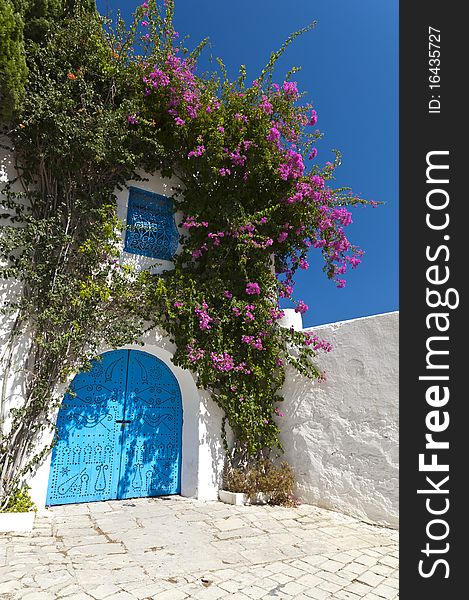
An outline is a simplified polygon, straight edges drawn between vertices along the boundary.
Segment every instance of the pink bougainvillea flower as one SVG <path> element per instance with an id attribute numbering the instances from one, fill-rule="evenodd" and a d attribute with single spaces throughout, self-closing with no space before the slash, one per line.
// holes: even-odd
<path id="1" fill-rule="evenodd" d="M 248 118 L 244 115 L 239 113 L 236 113 L 234 117 L 235 119 L 236 120 L 245 124 L 248 122 Z"/>
<path id="2" fill-rule="evenodd" d="M 195 150 L 190 151 L 187 156 L 188 158 L 189 159 L 202 156 L 202 155 L 205 151 L 205 146 L 203 145 L 198 145 Z"/>
<path id="3" fill-rule="evenodd" d="M 199 327 L 201 331 L 212 329 L 210 324 L 213 320 L 213 318 L 209 316 L 208 311 L 207 313 L 208 306 L 206 302 L 203 302 L 201 306 L 195 306 L 194 311 L 199 318 Z"/>
<path id="4" fill-rule="evenodd" d="M 241 341 L 246 344 L 258 350 L 264 350 L 261 339 L 258 336 L 257 338 L 253 336 L 248 335 L 244 335 L 241 337 Z"/>
<path id="5" fill-rule="evenodd" d="M 268 115 L 271 115 L 273 111 L 273 106 L 271 102 L 269 100 L 266 95 L 262 95 L 262 100 L 259 106 L 262 111 L 263 112 Z"/>
<path id="6" fill-rule="evenodd" d="M 288 149 L 285 154 L 285 162 L 280 164 L 278 169 L 281 180 L 298 179 L 303 176 L 305 167 L 303 161 L 302 155 L 292 149 Z"/>
<path id="7" fill-rule="evenodd" d="M 314 351 L 322 350 L 329 353 L 332 349 L 332 345 L 325 340 L 319 338 L 318 335 L 311 332 L 307 332 L 303 335 L 305 336 L 304 342 L 306 346 L 312 346 Z"/>
<path id="8" fill-rule="evenodd" d="M 308 305 L 306 304 L 301 300 L 300 300 L 297 305 L 295 309 L 295 312 L 302 314 L 306 313 L 308 310 Z"/>
<path id="9" fill-rule="evenodd" d="M 193 344 L 188 344 L 186 350 L 187 348 L 187 353 L 189 360 L 193 363 L 194 363 L 200 360 L 204 357 L 205 353 L 205 351 L 201 348 L 194 348 Z"/>
<path id="10" fill-rule="evenodd" d="M 245 290 L 248 295 L 259 295 L 261 292 L 259 284 L 256 282 L 252 282 L 247 284 Z"/>
<path id="11" fill-rule="evenodd" d="M 299 94 L 298 92 L 297 83 L 295 82 L 289 82 L 285 81 L 283 84 L 282 88 L 286 96 L 293 98 L 297 98 Z"/>
<path id="12" fill-rule="evenodd" d="M 288 237 L 288 232 L 283 232 L 278 236 L 277 240 L 279 243 L 283 243 Z"/>
<path id="13" fill-rule="evenodd" d="M 280 145 L 280 139 L 281 135 L 279 131 L 276 127 L 271 127 L 269 131 L 269 133 L 266 137 L 267 141 L 269 141 L 273 143 L 279 147 Z"/>
<path id="14" fill-rule="evenodd" d="M 317 114 L 315 110 L 312 110 L 311 116 L 309 120 L 308 125 L 313 126 L 316 124 L 318 119 Z"/>
<path id="15" fill-rule="evenodd" d="M 212 363 L 215 369 L 221 372 L 228 372 L 234 369 L 235 365 L 233 357 L 229 353 L 225 352 L 217 353 L 212 351 L 210 355 L 211 357 Z"/>

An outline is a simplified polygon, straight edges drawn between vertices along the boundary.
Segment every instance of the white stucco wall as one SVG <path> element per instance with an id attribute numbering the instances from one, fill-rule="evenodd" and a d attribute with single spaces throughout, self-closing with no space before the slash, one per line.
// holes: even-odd
<path id="1" fill-rule="evenodd" d="M 326 382 L 310 381 L 289 369 L 284 389 L 285 399 L 283 410 L 286 414 L 280 421 L 285 457 L 295 468 L 298 484 L 298 494 L 303 501 L 393 527 L 398 527 L 398 311 L 313 328 L 305 331 L 313 331 L 332 344 L 333 350 L 328 354 L 321 353 L 317 363 L 326 373 Z"/>
<path id="2" fill-rule="evenodd" d="M 0 402 L 0 424 L 8 420 L 9 408 L 20 405 L 23 394 L 23 377 L 18 377 L 5 380 L 5 369 L 9 359 L 10 351 L 8 344 L 9 336 L 16 317 L 16 313 L 7 314 L 0 314 L 0 394 L 6 394 L 8 401 L 4 403 Z M 0 190 L 5 188 L 8 183 L 12 192 L 16 193 L 22 191 L 21 185 L 16 179 L 17 175 L 14 160 L 12 153 L 4 148 L 0 148 Z M 4 307 L 7 302 L 14 302 L 21 291 L 21 285 L 15 280 L 0 279 L 0 306 Z M 24 345 L 18 345 L 11 358 L 13 364 L 20 368 L 21 362 L 24 357 Z M 10 140 L 4 135 L 0 135 L 0 144 L 8 146 Z M 10 211 L 2 208 L 0 212 L 14 214 Z M 23 337 L 25 342 L 27 338 Z"/>
<path id="3" fill-rule="evenodd" d="M 0 148 L 0 187 L 10 181 L 10 182 L 14 180 L 16 173 L 14 163 L 14 158 L 11 152 L 4 148 Z M 0 144 L 8 147 L 9 141 L 7 136 L 0 134 Z M 19 191 L 19 186 L 17 186 L 15 191 Z"/>

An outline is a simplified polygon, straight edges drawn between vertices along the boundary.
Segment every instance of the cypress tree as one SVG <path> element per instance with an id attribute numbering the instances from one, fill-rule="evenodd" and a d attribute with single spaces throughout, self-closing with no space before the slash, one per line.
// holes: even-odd
<path id="1" fill-rule="evenodd" d="M 0 0 L 0 121 L 9 121 L 14 111 L 18 110 L 24 95 L 24 86 L 27 74 L 23 33 L 24 24 L 23 17 L 10 0 Z"/>
<path id="2" fill-rule="evenodd" d="M 24 87 L 27 77 L 27 59 L 25 51 L 25 46 L 29 41 L 41 44 L 46 40 L 48 32 L 54 28 L 62 20 L 73 16 L 78 7 L 87 12 L 96 12 L 95 0 L 0 0 L 0 122 L 8 122 L 19 109 L 24 95 Z"/>

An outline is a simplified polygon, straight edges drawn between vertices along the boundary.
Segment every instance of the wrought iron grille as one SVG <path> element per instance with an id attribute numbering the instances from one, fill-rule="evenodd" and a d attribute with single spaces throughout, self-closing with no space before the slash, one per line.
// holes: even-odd
<path id="1" fill-rule="evenodd" d="M 166 260 L 171 260 L 177 249 L 179 236 L 174 217 L 173 201 L 165 196 L 130 186 L 129 193 L 126 234 L 124 248 L 126 252 Z"/>

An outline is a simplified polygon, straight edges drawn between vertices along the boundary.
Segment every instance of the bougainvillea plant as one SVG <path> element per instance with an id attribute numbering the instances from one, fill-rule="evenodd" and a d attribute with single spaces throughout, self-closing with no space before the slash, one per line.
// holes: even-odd
<path id="1" fill-rule="evenodd" d="M 346 190 L 330 186 L 341 157 L 322 165 L 316 149 L 321 137 L 314 106 L 302 103 L 295 77 L 296 69 L 275 83 L 274 65 L 293 40 L 312 26 L 291 35 L 254 81 L 248 83 L 244 66 L 231 82 L 221 61 L 218 75 L 198 76 L 197 63 L 204 41 L 190 53 L 173 26 L 174 1 L 149 0 L 137 9 L 134 22 L 128 29 L 120 19 L 115 27 L 92 10 L 82 10 L 79 2 L 37 42 L 26 44 L 27 81 L 23 104 L 14 113 L 7 131 L 24 191 L 19 194 L 7 187 L 2 201 L 10 221 L 0 247 L 4 263 L 0 274 L 22 284 L 22 292 L 4 309 L 17 320 L 6 352 L 8 368 L 25 331 L 29 333 L 27 351 L 28 375 L 24 405 L 12 412 L 10 428 L 3 429 L 0 446 L 3 504 L 20 479 L 37 460 L 27 458 L 45 427 L 51 424 L 50 408 L 57 405 L 57 386 L 96 355 L 99 347 L 112 347 L 138 340 L 145 327 L 160 326 L 176 344 L 174 363 L 193 372 L 199 387 L 207 389 L 224 412 L 223 433 L 227 455 L 237 467 L 281 450 L 282 389 L 288 364 L 310 378 L 322 378 L 314 360 L 318 352 L 331 350 L 329 344 L 313 334 L 280 327 L 280 298 L 291 299 L 300 314 L 309 309 L 302 300 L 293 298 L 295 271 L 308 268 L 308 252 L 322 252 L 326 276 L 343 288 L 345 271 L 358 265 L 362 252 L 348 241 L 345 231 L 351 220 L 350 206 L 367 203 Z M 174 268 L 160 275 L 132 272 L 118 262 L 114 190 L 136 176 L 138 169 L 179 180 L 173 194 L 175 210 L 182 214 L 180 248 L 174 259 Z M 233 431 L 233 443 L 228 447 L 226 424 Z"/>
<path id="2" fill-rule="evenodd" d="M 181 188 L 175 194 L 175 209 L 183 214 L 182 252 L 176 256 L 174 270 L 159 278 L 154 295 L 158 321 L 176 342 L 175 363 L 196 373 L 199 385 L 210 390 L 235 434 L 235 455 L 255 457 L 267 449 L 280 448 L 279 427 L 285 366 L 288 362 L 309 377 L 322 377 L 313 360 L 319 350 L 329 351 L 330 345 L 310 334 L 279 327 L 279 298 L 292 299 L 295 270 L 308 268 L 307 256 L 311 247 L 323 253 L 326 275 L 343 288 L 346 269 L 358 266 L 362 252 L 348 241 L 344 229 L 353 221 L 347 206 L 365 203 L 347 190 L 328 186 L 339 160 L 319 166 L 316 144 L 322 135 L 317 128 L 317 115 L 312 105 L 302 104 L 293 69 L 284 81 L 273 82 L 274 64 L 295 37 L 312 26 L 291 36 L 254 81 L 248 84 L 244 67 L 235 81 L 229 81 L 222 64 L 222 76 L 208 80 L 197 77 L 195 55 L 187 54 L 172 24 L 172 2 L 166 1 L 164 13 L 150 0 L 141 7 L 142 44 L 149 52 L 141 61 L 143 102 L 138 114 L 129 115 L 129 127 L 146 130 L 151 127 L 162 144 L 170 138 L 171 170 L 181 181 Z M 309 307 L 299 299 L 294 310 L 303 314 Z"/>

